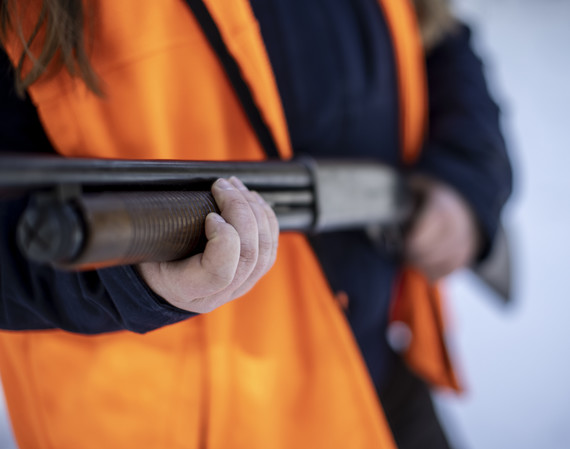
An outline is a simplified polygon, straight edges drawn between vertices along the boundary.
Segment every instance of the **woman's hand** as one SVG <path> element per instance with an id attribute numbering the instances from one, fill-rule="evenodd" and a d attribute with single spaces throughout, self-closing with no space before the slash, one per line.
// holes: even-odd
<path id="1" fill-rule="evenodd" d="M 412 180 L 412 186 L 419 194 L 422 199 L 421 208 L 406 239 L 405 250 L 408 262 L 424 273 L 431 281 L 435 281 L 457 269 L 466 266 L 472 262 L 480 249 L 481 238 L 476 219 L 471 209 L 464 199 L 454 190 L 443 183 L 424 177 L 417 177 Z"/>
<path id="2" fill-rule="evenodd" d="M 206 313 L 246 293 L 272 266 L 276 258 L 279 230 L 277 219 L 272 209 L 256 192 L 250 192 L 237 178 L 220 179 L 213 184 L 212 192 L 222 215 L 212 213 L 207 216 L 205 226 L 207 242 L 204 252 L 180 261 L 155 263 L 140 263 L 137 268 L 144 280 L 153 291 L 178 308 L 196 313 Z"/>

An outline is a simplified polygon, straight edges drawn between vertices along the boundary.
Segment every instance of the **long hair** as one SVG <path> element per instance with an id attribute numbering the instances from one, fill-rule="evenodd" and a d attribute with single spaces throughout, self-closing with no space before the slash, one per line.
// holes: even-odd
<path id="1" fill-rule="evenodd" d="M 86 19 L 84 6 L 82 0 L 42 0 L 41 8 L 36 22 L 26 35 L 23 17 L 25 10 L 21 0 L 0 0 L 0 40 L 5 42 L 10 34 L 19 38 L 23 49 L 15 66 L 16 74 L 16 89 L 22 96 L 25 90 L 50 68 L 56 71 L 64 67 L 71 76 L 81 78 L 94 93 L 101 94 L 97 79 L 89 60 L 86 49 L 84 27 Z M 31 49 L 32 44 L 41 36 L 38 54 L 34 54 Z"/>

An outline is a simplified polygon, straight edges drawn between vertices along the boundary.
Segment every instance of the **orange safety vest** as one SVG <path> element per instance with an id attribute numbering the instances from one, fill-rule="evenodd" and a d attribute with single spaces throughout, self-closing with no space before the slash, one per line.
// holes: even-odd
<path id="1" fill-rule="evenodd" d="M 14 332 L 0 332 L 0 370 L 16 439 L 21 449 L 131 448 L 338 448 L 393 448 L 393 441 L 368 374 L 349 327 L 304 236 L 296 234 L 281 235 L 278 259 L 271 271 L 247 295 L 211 312 L 140 336 L 126 331 L 86 337 L 58 330 Z M 154 2 L 99 0 L 94 7 L 92 63 L 103 84 L 104 98 L 97 97 L 64 71 L 44 77 L 29 89 L 50 140 L 61 155 L 115 158 L 157 158 L 206 160 L 261 159 L 265 156 L 220 65 L 194 17 L 181 0 Z M 249 85 L 284 159 L 292 154 L 280 100 L 258 27 L 247 0 L 206 0 L 206 4 Z M 412 161 L 421 144 L 426 114 L 421 48 L 411 6 L 406 2 L 380 1 L 390 24 L 398 56 L 405 160 Z M 408 352 L 411 366 L 438 384 L 450 379 L 437 308 L 424 305 L 428 285 L 415 272 L 404 272 L 397 303 L 398 318 L 418 324 L 423 340 L 414 338 Z M 13 59 L 22 51 L 15 38 L 5 46 Z"/>

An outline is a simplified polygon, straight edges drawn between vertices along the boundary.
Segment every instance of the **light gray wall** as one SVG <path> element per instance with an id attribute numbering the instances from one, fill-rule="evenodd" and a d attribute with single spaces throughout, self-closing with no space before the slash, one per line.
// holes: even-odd
<path id="1" fill-rule="evenodd" d="M 486 58 L 489 77 L 493 88 L 503 105 L 505 130 L 511 145 L 515 169 L 516 193 L 506 212 L 505 218 L 513 233 L 514 241 L 516 304 L 506 311 L 498 308 L 488 293 L 465 272 L 451 278 L 447 289 L 452 305 L 454 344 L 468 390 L 460 399 L 444 397 L 441 402 L 444 415 L 448 416 L 464 447 L 492 449 L 561 449 L 570 447 L 570 324 L 570 297 L 568 293 L 570 241 L 568 234 L 570 227 L 570 177 L 568 173 L 570 163 L 570 2 L 564 0 L 456 0 L 462 15 L 473 20 L 477 46 Z"/>

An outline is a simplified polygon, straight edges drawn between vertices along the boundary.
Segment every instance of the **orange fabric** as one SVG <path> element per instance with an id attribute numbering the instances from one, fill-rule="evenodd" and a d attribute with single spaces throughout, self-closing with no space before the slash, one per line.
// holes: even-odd
<path id="1" fill-rule="evenodd" d="M 281 235 L 279 258 L 270 273 L 246 296 L 210 313 L 143 335 L 121 332 L 97 336 L 80 336 L 60 331 L 0 332 L 0 368 L 16 437 L 21 448 L 50 449 L 155 447 L 160 448 L 347 448 L 394 447 L 373 387 L 350 330 L 305 239 L 298 234 Z M 103 82 L 104 98 L 96 97 L 64 73 L 42 79 L 29 90 L 53 144 L 62 155 L 75 156 L 189 159 L 261 159 L 264 155 L 219 64 L 186 6 L 180 1 L 101 0 L 97 2 L 92 57 L 94 67 Z M 248 4 L 245 0 L 206 1 L 252 88 L 285 158 L 291 154 L 285 122 L 259 31 Z M 17 49 L 9 48 L 13 58 Z"/>
<path id="2" fill-rule="evenodd" d="M 392 306 L 390 321 L 404 323 L 411 332 L 411 341 L 402 354 L 409 367 L 422 378 L 433 386 L 454 390 L 458 392 L 462 391 L 462 387 L 459 381 L 452 362 L 445 339 L 445 325 L 444 300 L 439 288 L 429 282 L 425 276 L 411 267 L 405 267 L 401 272 Z"/>
<path id="3" fill-rule="evenodd" d="M 449 388 L 459 391 L 460 387 L 449 356 L 444 337 L 444 318 L 442 297 L 436 286 L 431 285 L 423 275 L 411 268 L 405 267 L 401 274 L 396 296 L 394 300 L 392 321 L 403 321 L 411 331 L 412 337 L 410 344 L 403 355 L 410 368 L 432 385 Z M 399 82 L 402 158 L 405 164 L 413 164 L 420 155 L 427 124 L 427 86 L 424 53 L 414 8 L 410 1 L 378 0 L 388 20 L 394 44 Z"/>
<path id="4" fill-rule="evenodd" d="M 391 32 L 395 53 L 399 84 L 401 132 L 402 158 L 405 163 L 413 163 L 419 156 L 424 138 L 427 121 L 427 87 L 423 49 L 414 8 L 411 1 L 378 0 L 387 19 Z"/>
<path id="5" fill-rule="evenodd" d="M 219 63 L 189 9 L 178 0 L 142 5 L 129 2 L 96 1 L 96 19 L 90 59 L 101 80 L 106 98 L 102 100 L 63 72 L 54 77 L 47 76 L 29 89 L 50 138 L 60 152 L 67 156 L 87 156 L 111 158 L 157 158 L 228 159 L 238 157 L 242 159 L 261 159 L 263 154 Z M 273 132 L 283 158 L 291 157 L 290 142 L 278 94 L 258 29 L 247 1 L 207 2 L 214 16 L 221 20 L 221 29 L 261 107 L 265 119 Z M 10 52 L 14 58 L 20 53 L 16 43 Z M 141 143 L 141 130 L 148 140 Z M 83 117 L 96 117 L 98 120 L 83 120 Z M 241 149 L 233 148 L 236 142 L 240 143 Z M 189 114 L 190 107 L 196 112 Z"/>
<path id="6" fill-rule="evenodd" d="M 410 368 L 428 382 L 435 386 L 454 389 L 458 392 L 461 388 L 453 368 L 444 337 L 445 331 L 442 298 L 439 289 L 431 285 L 423 275 L 412 268 L 406 268 L 401 275 L 397 287 L 397 299 L 392 303 L 391 322 L 402 322 L 410 329 L 412 336 L 409 346 L 406 348 L 404 356 Z"/>
<path id="7" fill-rule="evenodd" d="M 367 375 L 344 318 L 334 303 L 317 263 L 301 235 L 283 236 L 278 262 L 271 273 L 261 281 L 254 292 L 214 312 L 142 336 L 125 332 L 98 336 L 81 336 L 58 331 L 2 333 L 0 340 L 0 365 L 15 433 L 21 448 L 95 449 L 106 448 L 315 448 L 393 448 L 391 438 Z"/>

